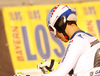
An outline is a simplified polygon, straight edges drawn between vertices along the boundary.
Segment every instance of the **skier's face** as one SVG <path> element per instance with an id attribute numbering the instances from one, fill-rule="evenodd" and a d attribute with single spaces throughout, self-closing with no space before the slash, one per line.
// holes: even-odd
<path id="1" fill-rule="evenodd" d="M 59 38 L 60 40 L 64 42 L 68 42 L 68 38 L 67 40 L 62 33 L 58 32 L 57 33 L 55 37 L 55 38 Z"/>

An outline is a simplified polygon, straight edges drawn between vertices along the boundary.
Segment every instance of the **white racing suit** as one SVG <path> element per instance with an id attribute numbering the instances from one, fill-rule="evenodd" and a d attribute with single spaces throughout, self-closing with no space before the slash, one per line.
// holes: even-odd
<path id="1" fill-rule="evenodd" d="M 83 73 L 84 73 L 91 69 L 95 67 L 100 67 L 100 42 L 93 36 L 83 31 L 79 31 L 75 32 L 71 38 L 71 39 L 68 44 L 66 48 L 64 56 L 57 69 L 57 70 L 54 71 L 47 74 L 41 75 L 44 76 L 66 76 L 70 71 L 72 69 L 74 70 L 74 74 Z"/>

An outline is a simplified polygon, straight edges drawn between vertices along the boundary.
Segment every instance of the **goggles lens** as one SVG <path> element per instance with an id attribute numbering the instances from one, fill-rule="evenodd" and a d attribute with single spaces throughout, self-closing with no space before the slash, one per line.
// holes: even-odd
<path id="1" fill-rule="evenodd" d="M 48 27 L 51 34 L 54 36 L 58 33 L 57 32 L 55 28 L 53 26 L 49 25 Z"/>
<path id="2" fill-rule="evenodd" d="M 49 29 L 49 31 L 53 31 L 54 33 L 54 29 L 50 26 L 48 27 Z"/>

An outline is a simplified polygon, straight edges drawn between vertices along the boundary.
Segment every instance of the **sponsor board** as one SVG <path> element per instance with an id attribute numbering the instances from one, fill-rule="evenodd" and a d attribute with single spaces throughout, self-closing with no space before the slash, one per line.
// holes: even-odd
<path id="1" fill-rule="evenodd" d="M 9 47 L 9 49 L 13 65 L 15 71 L 16 70 L 29 69 L 36 68 L 38 62 L 44 59 L 51 59 L 55 58 L 56 61 L 60 61 L 63 56 L 64 52 L 65 52 L 65 48 L 67 44 L 62 42 L 58 39 L 55 39 L 49 32 L 46 23 L 46 18 L 48 13 L 51 8 L 55 6 L 56 5 L 40 5 L 38 6 L 32 6 L 14 7 L 6 7 L 2 9 L 2 11 L 4 22 L 5 30 L 8 43 Z M 100 10 L 98 10 L 100 6 L 100 2 L 99 1 L 97 2 L 76 3 L 72 3 L 66 4 L 66 5 L 70 6 L 76 10 L 77 14 L 77 19 L 78 19 L 77 23 L 80 28 L 85 31 L 88 32 L 100 40 Z M 92 73 L 91 74 L 92 76 Z"/>

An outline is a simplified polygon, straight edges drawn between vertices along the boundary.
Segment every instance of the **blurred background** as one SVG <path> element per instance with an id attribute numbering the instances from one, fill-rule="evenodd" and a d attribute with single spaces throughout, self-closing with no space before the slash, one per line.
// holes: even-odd
<path id="1" fill-rule="evenodd" d="M 67 45 L 67 43 L 64 43 L 59 40 L 54 38 L 49 32 L 46 23 L 46 17 L 50 9 L 54 7 L 55 5 L 60 4 L 64 4 L 70 6 L 76 10 L 78 19 L 77 23 L 80 28 L 85 31 L 88 32 L 100 40 L 100 0 L 0 0 L 0 76 L 12 76 L 18 72 L 21 72 L 25 74 L 31 74 L 34 76 L 39 76 L 42 74 L 40 70 L 37 69 L 37 63 L 44 59 L 54 59 L 59 62 L 62 58 L 65 50 L 65 48 Z"/>

